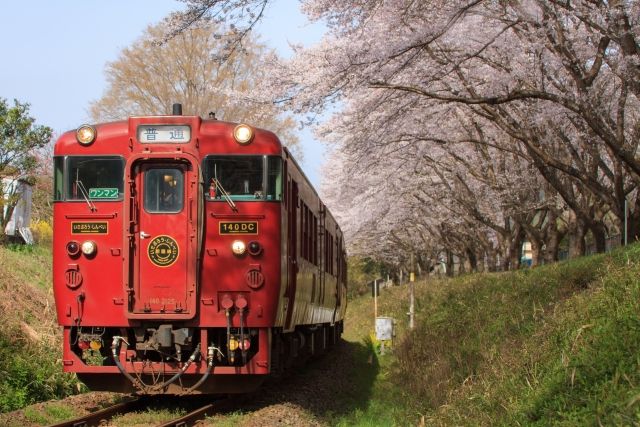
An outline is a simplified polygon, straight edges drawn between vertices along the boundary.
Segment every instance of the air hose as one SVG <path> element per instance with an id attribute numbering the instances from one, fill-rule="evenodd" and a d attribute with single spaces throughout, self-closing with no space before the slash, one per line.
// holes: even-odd
<path id="1" fill-rule="evenodd" d="M 188 368 L 195 360 L 196 356 L 200 353 L 200 343 L 196 348 L 193 353 L 185 364 L 172 378 L 165 382 L 152 388 L 152 391 L 157 391 L 169 385 L 175 381 L 184 374 L 184 373 Z"/>
<path id="2" fill-rule="evenodd" d="M 213 368 L 214 362 L 214 350 L 217 350 L 221 354 L 220 350 L 212 345 L 208 347 L 208 353 L 207 358 L 208 362 L 207 369 L 205 373 L 201 379 L 194 385 L 179 395 L 184 395 L 192 393 L 195 390 L 205 381 L 211 372 Z"/>
<path id="3" fill-rule="evenodd" d="M 120 344 L 120 340 L 126 342 L 123 337 L 114 335 L 112 345 L 112 353 L 114 361 L 120 372 L 128 378 L 135 386 L 144 391 L 147 391 L 151 386 L 146 385 L 140 380 L 133 377 L 124 369 L 119 360 L 118 352 L 117 350 Z M 188 368 L 195 360 L 195 359 L 200 352 L 200 346 L 199 343 L 193 353 L 185 364 L 172 378 L 165 382 L 152 388 L 151 391 L 157 391 L 169 385 L 181 377 Z"/>
<path id="4" fill-rule="evenodd" d="M 119 360 L 118 352 L 117 350 L 121 340 L 128 344 L 123 337 L 119 336 L 114 336 L 113 338 L 112 345 L 111 349 L 112 349 L 113 358 L 117 366 L 121 373 L 125 375 L 134 385 L 142 390 L 146 389 L 146 385 L 137 379 L 132 376 L 124 369 Z"/>

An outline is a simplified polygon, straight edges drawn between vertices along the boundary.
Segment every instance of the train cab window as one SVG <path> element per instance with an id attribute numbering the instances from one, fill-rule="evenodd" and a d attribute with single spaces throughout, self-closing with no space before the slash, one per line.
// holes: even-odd
<path id="1" fill-rule="evenodd" d="M 66 177 L 66 188 L 65 201 L 85 201 L 89 199 L 96 201 L 119 201 L 123 199 L 124 191 L 124 172 L 125 162 L 123 158 L 119 156 L 68 156 L 66 160 L 66 171 L 59 172 L 57 163 L 55 172 L 56 180 L 63 172 Z M 54 191 L 62 190 L 56 181 Z"/>
<path id="2" fill-rule="evenodd" d="M 257 155 L 237 155 L 219 156 L 206 156 L 204 160 L 204 175 L 207 191 L 207 200 L 213 201 L 220 200 L 224 201 L 223 194 L 226 193 L 231 200 L 242 201 L 260 201 L 264 200 L 263 190 L 264 172 L 264 160 L 265 156 Z M 213 185 L 217 179 L 218 186 Z"/>
<path id="3" fill-rule="evenodd" d="M 59 201 L 63 200 L 63 190 L 64 180 L 63 176 L 64 168 L 64 157 L 54 157 L 54 188 L 53 201 Z"/>
<path id="4" fill-rule="evenodd" d="M 145 172 L 143 186 L 144 190 L 144 208 L 147 213 L 178 213 L 182 211 L 184 206 L 184 180 L 182 170 L 174 168 L 168 168 L 164 169 L 150 169 Z"/>

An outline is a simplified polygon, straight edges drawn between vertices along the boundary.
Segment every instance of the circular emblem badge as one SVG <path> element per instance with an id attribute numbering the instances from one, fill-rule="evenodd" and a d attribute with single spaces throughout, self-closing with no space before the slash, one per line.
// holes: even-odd
<path id="1" fill-rule="evenodd" d="M 148 255 L 151 262 L 157 266 L 162 267 L 168 267 L 175 263 L 179 255 L 179 248 L 177 242 L 171 237 L 166 235 L 162 235 L 154 238 L 150 243 L 148 249 Z"/>

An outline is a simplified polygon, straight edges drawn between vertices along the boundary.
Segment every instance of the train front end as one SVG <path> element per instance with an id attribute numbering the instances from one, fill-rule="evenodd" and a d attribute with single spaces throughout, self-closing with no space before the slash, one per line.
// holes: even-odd
<path id="1" fill-rule="evenodd" d="M 55 145 L 54 246 L 53 282 L 59 324 L 64 327 L 63 370 L 75 373 L 92 390 L 151 393 L 229 393 L 253 390 L 271 373 L 271 330 L 283 318 L 282 301 L 282 147 L 276 136 L 269 132 L 229 123 L 176 114 L 169 116 L 133 117 L 126 121 L 87 126 L 61 136 Z"/>

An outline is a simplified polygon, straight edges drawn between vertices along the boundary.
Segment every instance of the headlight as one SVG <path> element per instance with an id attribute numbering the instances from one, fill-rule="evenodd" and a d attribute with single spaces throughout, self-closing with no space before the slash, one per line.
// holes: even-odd
<path id="1" fill-rule="evenodd" d="M 233 134 L 234 138 L 239 144 L 244 145 L 249 144 L 253 139 L 255 134 L 252 128 L 248 125 L 244 124 L 240 124 L 234 129 Z"/>
<path id="2" fill-rule="evenodd" d="M 96 130 L 93 126 L 89 125 L 82 125 L 77 129 L 76 133 L 76 137 L 78 142 L 83 145 L 89 145 L 95 140 L 96 136 Z"/>
<path id="3" fill-rule="evenodd" d="M 96 252 L 96 244 L 92 241 L 85 241 L 82 245 L 82 249 L 81 247 L 82 252 L 86 255 L 90 255 Z"/>
<path id="4" fill-rule="evenodd" d="M 233 242 L 232 247 L 232 251 L 237 255 L 241 255 L 245 252 L 246 248 L 244 243 L 241 241 L 240 241 L 237 240 Z"/>

